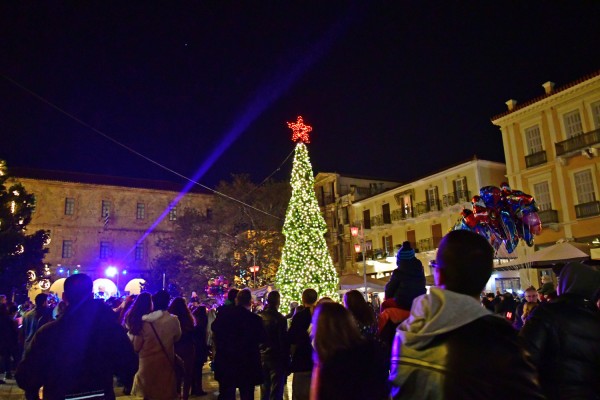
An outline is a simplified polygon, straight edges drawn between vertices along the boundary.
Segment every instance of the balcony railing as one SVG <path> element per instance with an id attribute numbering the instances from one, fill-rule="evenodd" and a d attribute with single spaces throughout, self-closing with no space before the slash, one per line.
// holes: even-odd
<path id="1" fill-rule="evenodd" d="M 593 202 L 583 203 L 575 206 L 576 218 L 582 218 L 596 216 L 600 215 L 600 201 L 591 201 Z"/>
<path id="2" fill-rule="evenodd" d="M 564 141 L 559 142 L 555 144 L 556 152 L 557 156 L 565 155 L 565 154 L 598 144 L 600 144 L 600 129 L 593 131 L 572 137 Z"/>
<path id="3" fill-rule="evenodd" d="M 439 245 L 441 238 L 435 237 L 431 238 L 422 239 L 418 241 L 417 246 L 418 250 L 422 252 L 435 250 Z"/>
<path id="4" fill-rule="evenodd" d="M 391 214 L 392 221 L 396 221 L 405 220 L 410 218 L 414 218 L 414 214 L 412 210 L 406 210 L 402 208 L 398 208 L 398 209 L 393 210 Z"/>
<path id="5" fill-rule="evenodd" d="M 548 209 L 550 210 L 539 211 L 538 214 L 539 218 L 542 223 L 542 225 L 553 223 L 558 223 L 558 214 L 557 210 Z"/>
<path id="6" fill-rule="evenodd" d="M 377 215 L 370 218 L 370 225 L 373 226 L 380 226 L 384 224 L 383 219 L 383 215 L 379 214 L 381 215 Z"/>
<path id="7" fill-rule="evenodd" d="M 527 169 L 528 168 L 539 165 L 544 164 L 547 162 L 547 155 L 545 150 L 543 150 L 526 156 L 525 159 Z"/>
<path id="8" fill-rule="evenodd" d="M 452 192 L 445 195 L 442 197 L 444 207 L 448 207 L 457 204 L 471 201 L 470 191 L 466 190 L 462 190 L 460 191 Z"/>
<path id="9" fill-rule="evenodd" d="M 418 216 L 429 212 L 436 211 L 440 211 L 441 209 L 441 203 L 438 199 L 430 203 L 426 202 L 415 203 L 415 215 Z"/>

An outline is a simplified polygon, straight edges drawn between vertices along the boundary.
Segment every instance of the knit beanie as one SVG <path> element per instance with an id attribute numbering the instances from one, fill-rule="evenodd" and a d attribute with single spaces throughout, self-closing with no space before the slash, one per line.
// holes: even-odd
<path id="1" fill-rule="evenodd" d="M 407 260 L 415 258 L 415 253 L 414 249 L 411 248 L 410 242 L 406 241 L 405 240 L 402 245 L 397 254 L 397 263 L 401 260 Z"/>

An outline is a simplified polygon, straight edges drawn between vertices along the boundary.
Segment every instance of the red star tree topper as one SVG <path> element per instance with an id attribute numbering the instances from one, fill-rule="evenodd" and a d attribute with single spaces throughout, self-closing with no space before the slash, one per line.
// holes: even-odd
<path id="1" fill-rule="evenodd" d="M 302 116 L 297 116 L 297 122 L 293 123 L 291 122 L 287 122 L 288 127 L 293 131 L 292 140 L 294 142 L 301 141 L 304 143 L 310 143 L 309 135 L 308 134 L 312 131 L 312 127 L 304 124 Z"/>

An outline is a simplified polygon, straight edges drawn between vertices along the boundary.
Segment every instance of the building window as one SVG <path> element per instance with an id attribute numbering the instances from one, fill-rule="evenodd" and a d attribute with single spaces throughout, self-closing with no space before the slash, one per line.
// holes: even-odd
<path id="1" fill-rule="evenodd" d="M 580 114 L 578 110 L 573 111 L 564 115 L 564 121 L 567 138 L 570 138 L 579 135 L 583 133 L 583 131 Z"/>
<path id="2" fill-rule="evenodd" d="M 145 219 L 145 204 L 143 203 L 137 203 L 136 214 L 136 219 L 141 220 Z"/>
<path id="3" fill-rule="evenodd" d="M 143 245 L 139 244 L 135 246 L 135 259 L 136 261 L 140 261 L 144 259 L 144 250 Z"/>
<path id="4" fill-rule="evenodd" d="M 110 215 L 111 204 L 110 201 L 103 200 L 102 202 L 101 217 L 105 218 L 106 217 Z"/>
<path id="5" fill-rule="evenodd" d="M 593 121 L 594 121 L 594 125 L 596 129 L 600 129 L 600 101 L 599 101 L 597 102 L 596 102 L 591 105 Z"/>
<path id="6" fill-rule="evenodd" d="M 74 214 L 75 200 L 74 198 L 66 198 L 65 201 L 65 207 L 64 214 L 67 215 L 72 215 Z"/>
<path id="7" fill-rule="evenodd" d="M 370 214 L 370 210 L 363 210 L 363 225 L 364 229 L 371 229 L 371 223 Z"/>
<path id="8" fill-rule="evenodd" d="M 453 181 L 454 190 L 456 194 L 456 202 L 467 202 L 471 200 L 468 198 L 467 179 L 466 177 L 462 177 Z"/>
<path id="9" fill-rule="evenodd" d="M 177 209 L 175 206 L 171 206 L 168 215 L 169 221 L 176 221 L 177 219 Z"/>
<path id="10" fill-rule="evenodd" d="M 552 208 L 551 202 L 548 181 L 543 182 L 539 183 L 533 185 L 535 199 L 538 209 L 541 211 L 551 210 Z"/>
<path id="11" fill-rule="evenodd" d="M 383 223 L 386 224 L 391 224 L 391 217 L 390 204 L 383 204 L 382 207 Z"/>
<path id="12" fill-rule="evenodd" d="M 62 258 L 71 258 L 73 255 L 73 248 L 72 246 L 73 244 L 71 240 L 63 240 L 62 249 Z"/>
<path id="13" fill-rule="evenodd" d="M 112 247 L 110 242 L 107 242 L 103 241 L 101 242 L 100 243 L 100 251 L 99 258 L 103 260 L 105 260 L 111 257 L 111 253 Z"/>
<path id="14" fill-rule="evenodd" d="M 439 201 L 438 189 L 437 186 L 436 187 L 432 187 L 427 189 L 426 191 L 427 203 L 428 205 L 429 211 L 436 211 L 440 210 Z"/>
<path id="15" fill-rule="evenodd" d="M 525 132 L 526 139 L 528 152 L 529 155 L 537 153 L 543 151 L 539 125 L 534 126 L 526 129 Z"/>
<path id="16" fill-rule="evenodd" d="M 575 182 L 578 204 L 582 204 L 591 202 L 595 201 L 595 194 L 591 170 L 583 170 L 585 171 L 578 172 L 574 174 L 574 178 Z"/>

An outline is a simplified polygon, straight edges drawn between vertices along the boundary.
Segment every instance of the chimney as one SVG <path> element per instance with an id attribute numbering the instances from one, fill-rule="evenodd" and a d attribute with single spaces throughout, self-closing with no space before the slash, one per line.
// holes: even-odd
<path id="1" fill-rule="evenodd" d="M 545 90 L 546 95 L 547 95 L 551 94 L 554 90 L 555 83 L 550 81 L 548 81 L 542 85 Z"/>
<path id="2" fill-rule="evenodd" d="M 505 102 L 505 103 L 507 106 L 509 111 L 513 111 L 517 104 L 517 101 L 513 99 L 511 99 Z"/>

